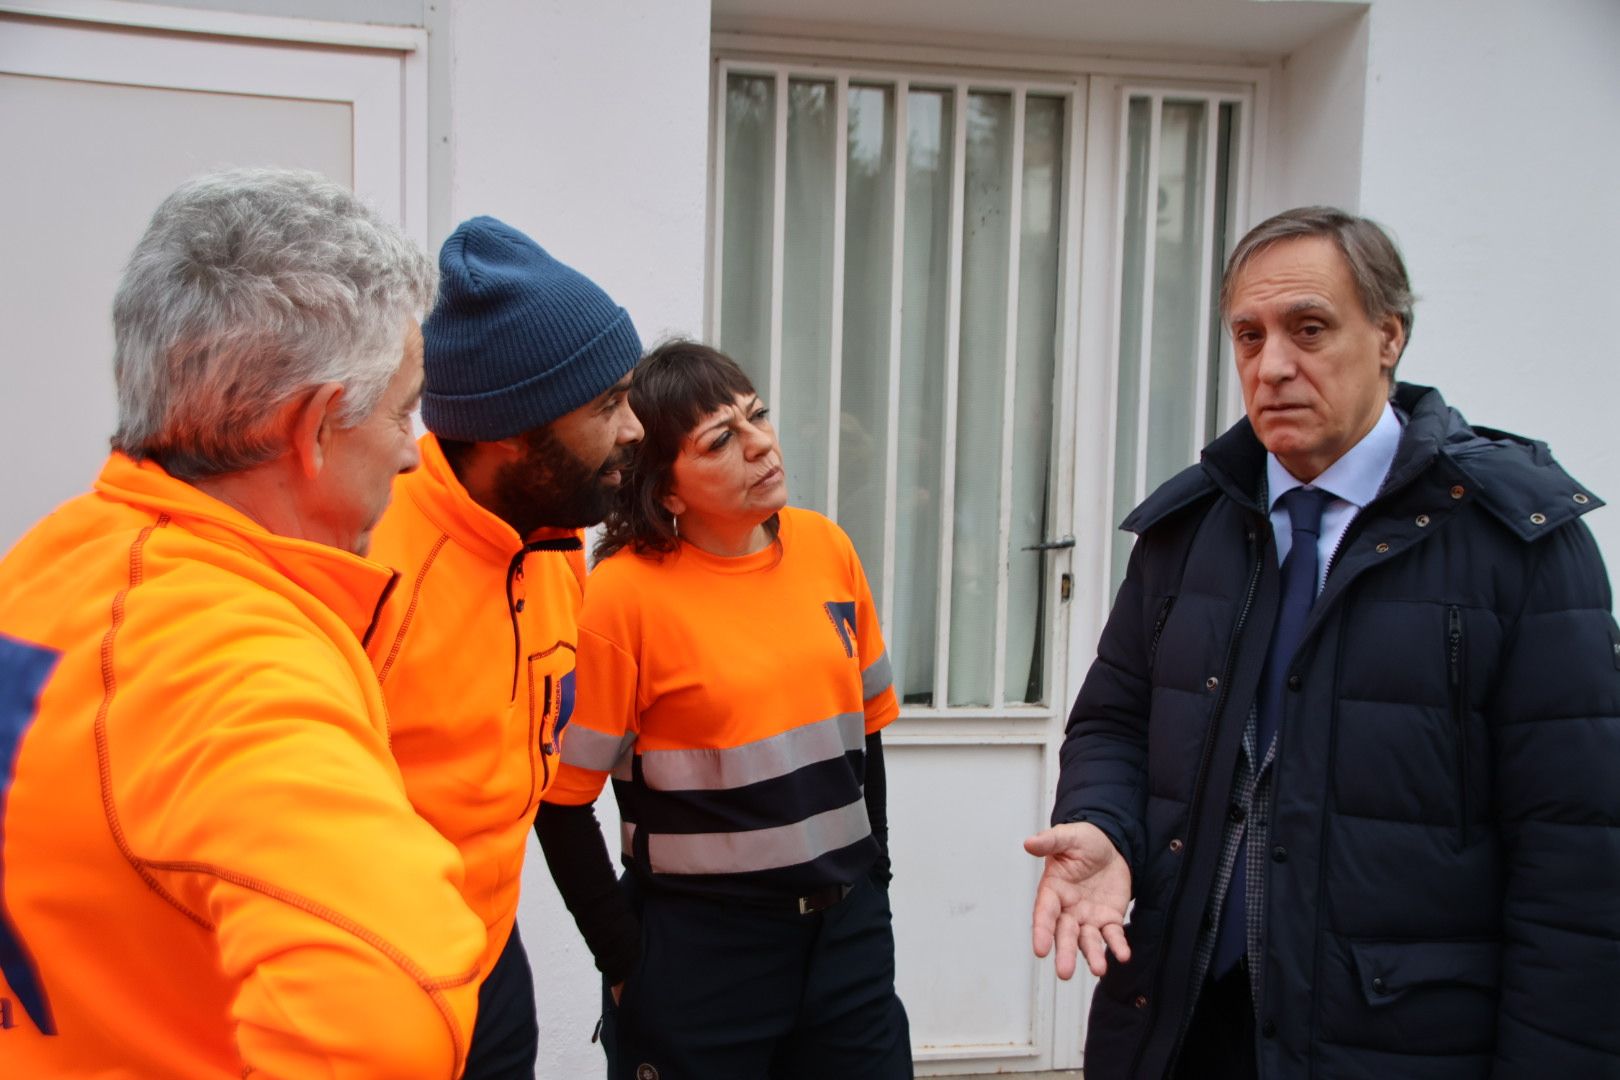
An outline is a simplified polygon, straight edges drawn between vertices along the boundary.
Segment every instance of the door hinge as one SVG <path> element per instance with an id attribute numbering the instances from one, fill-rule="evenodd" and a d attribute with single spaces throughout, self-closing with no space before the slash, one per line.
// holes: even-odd
<path id="1" fill-rule="evenodd" d="M 1066 572 L 1061 575 L 1060 582 L 1060 601 L 1067 602 L 1071 600 L 1073 589 L 1073 579 L 1072 574 Z"/>

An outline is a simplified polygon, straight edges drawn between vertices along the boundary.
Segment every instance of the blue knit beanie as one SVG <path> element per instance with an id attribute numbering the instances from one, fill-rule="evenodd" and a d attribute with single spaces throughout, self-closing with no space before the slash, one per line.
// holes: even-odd
<path id="1" fill-rule="evenodd" d="M 589 279 L 546 253 L 530 237 L 491 217 L 481 216 L 461 224 L 446 241 L 440 254 L 441 285 L 438 303 L 424 323 L 424 387 L 421 409 L 424 425 L 437 436 L 464 441 L 496 441 L 538 428 L 600 396 L 634 367 L 641 355 L 641 343 L 627 312 Z"/>

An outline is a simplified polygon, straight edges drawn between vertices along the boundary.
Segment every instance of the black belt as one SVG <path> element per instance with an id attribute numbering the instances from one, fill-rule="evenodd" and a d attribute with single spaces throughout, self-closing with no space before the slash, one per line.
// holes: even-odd
<path id="1" fill-rule="evenodd" d="M 829 909 L 847 897 L 853 888 L 848 885 L 830 885 L 798 897 L 786 901 L 790 910 L 802 915 L 818 913 Z"/>
<path id="2" fill-rule="evenodd" d="M 831 884 L 798 896 L 752 896 L 744 897 L 682 892 L 677 890 L 666 890 L 656 885 L 650 888 L 649 892 L 675 897 L 685 897 L 724 906 L 737 906 L 773 912 L 800 915 L 816 914 L 827 910 L 839 903 L 851 893 L 853 885 Z M 638 881 L 637 887 L 646 887 L 646 883 Z"/>

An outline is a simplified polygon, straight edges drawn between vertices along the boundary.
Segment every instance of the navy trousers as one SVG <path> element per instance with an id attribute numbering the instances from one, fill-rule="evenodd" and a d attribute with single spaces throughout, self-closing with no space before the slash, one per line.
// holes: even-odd
<path id="1" fill-rule="evenodd" d="M 462 1080 L 533 1080 L 538 1048 L 538 1032 L 535 997 L 531 969 L 515 924 L 505 947 L 479 989 L 477 1015 Z"/>
<path id="2" fill-rule="evenodd" d="M 894 943 L 888 894 L 863 876 L 845 899 L 821 913 L 801 915 L 662 893 L 644 893 L 627 880 L 623 883 L 642 921 L 642 955 L 638 969 L 627 979 L 617 1007 L 604 986 L 603 1040 L 610 1080 L 906 1080 L 913 1076 L 907 1015 L 894 990 Z"/>

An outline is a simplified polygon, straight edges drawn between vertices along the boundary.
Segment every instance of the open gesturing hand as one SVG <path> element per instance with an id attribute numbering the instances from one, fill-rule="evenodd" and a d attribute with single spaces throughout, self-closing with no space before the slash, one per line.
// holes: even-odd
<path id="1" fill-rule="evenodd" d="M 1104 832 L 1088 822 L 1057 825 L 1023 841 L 1026 852 L 1046 860 L 1033 907 L 1032 942 L 1035 955 L 1044 958 L 1056 947 L 1055 970 L 1060 979 L 1070 979 L 1076 970 L 1077 952 L 1084 954 L 1091 973 L 1100 977 L 1106 970 L 1109 949 L 1120 962 L 1129 962 L 1131 954 L 1123 927 L 1126 909 L 1131 897 L 1130 867 Z"/>

